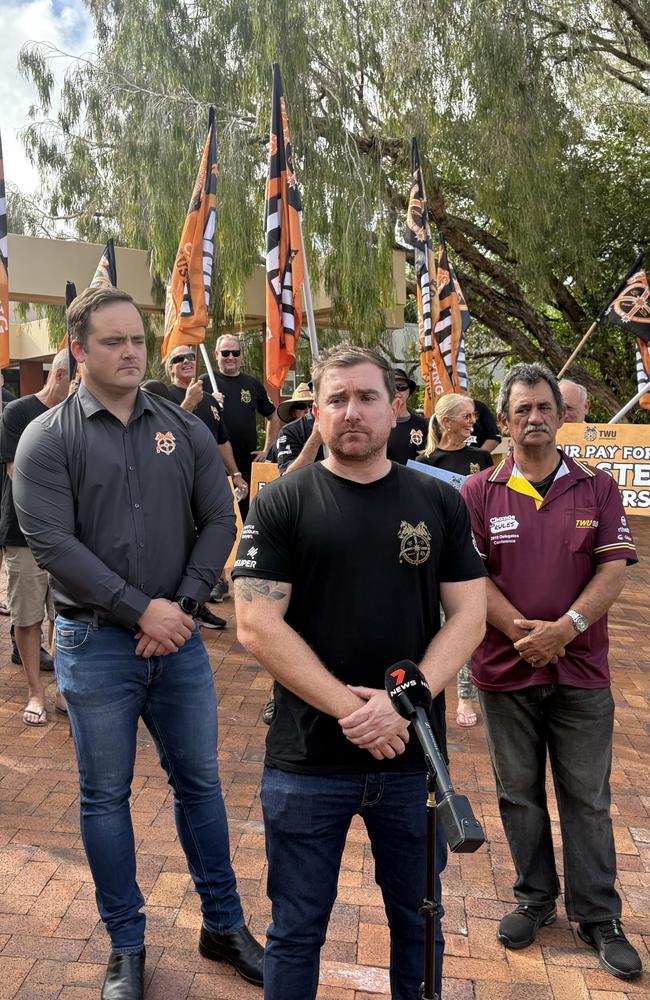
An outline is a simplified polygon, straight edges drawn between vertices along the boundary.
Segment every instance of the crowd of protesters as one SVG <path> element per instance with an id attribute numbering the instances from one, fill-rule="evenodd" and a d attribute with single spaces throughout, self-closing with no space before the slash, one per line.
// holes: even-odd
<path id="1" fill-rule="evenodd" d="M 516 873 L 516 908 L 499 922 L 497 936 L 507 949 L 525 949 L 556 916 L 560 891 L 546 797 L 546 759 L 550 760 L 562 829 L 565 911 L 607 971 L 624 980 L 641 974 L 640 958 L 622 930 L 609 792 L 614 710 L 607 654 L 607 611 L 623 587 L 625 568 L 637 558 L 615 481 L 558 450 L 555 436 L 564 419 L 585 420 L 589 405 L 584 389 L 536 364 L 515 365 L 502 381 L 496 422 L 487 406 L 462 394 L 439 397 L 430 422 L 407 407 L 417 384 L 373 351 L 341 343 L 315 362 L 309 379 L 275 409 L 260 381 L 242 371 L 242 343 L 229 334 L 216 341 L 214 379 L 198 377 L 196 348 L 179 343 L 166 358 L 166 381 L 142 383 L 147 361 L 143 322 L 132 297 L 112 287 L 83 292 L 67 310 L 71 351 L 84 374 L 71 389 L 67 350 L 56 355 L 43 390 L 4 405 L 0 435 L 3 480 L 1 524 L 11 621 L 28 688 L 22 722 L 33 728 L 49 724 L 41 672 L 52 666 L 41 629 L 54 617 L 55 708 L 68 715 L 79 770 L 81 830 L 100 914 L 112 942 L 101 1000 L 143 1000 L 146 929 L 129 805 L 139 719 L 148 727 L 172 789 L 177 832 L 202 906 L 198 951 L 264 989 L 265 1000 L 313 1000 L 346 837 L 353 815 L 363 816 L 391 933 L 390 983 L 392 1000 L 416 1000 L 424 966 L 422 901 L 426 894 L 426 767 L 418 740 L 384 693 L 384 672 L 401 659 L 417 663 L 433 694 L 430 726 L 445 752 L 444 688 L 458 676 L 457 725 L 484 723 L 500 811 Z M 234 495 L 244 522 L 232 574 L 239 639 L 274 679 L 261 793 L 272 917 L 264 950 L 248 929 L 230 860 L 228 829 L 217 764 L 217 711 L 213 677 L 200 629 L 226 627 L 206 606 L 229 594 L 223 567 L 235 537 Z M 252 465 L 275 458 L 280 474 L 249 505 Z M 436 918 L 436 990 L 442 995 L 443 935 Z M 439 829 L 435 864 L 438 897 L 448 847 Z M 265 420 L 265 445 L 257 447 L 257 418 Z M 512 446 L 495 457 L 502 431 Z"/>

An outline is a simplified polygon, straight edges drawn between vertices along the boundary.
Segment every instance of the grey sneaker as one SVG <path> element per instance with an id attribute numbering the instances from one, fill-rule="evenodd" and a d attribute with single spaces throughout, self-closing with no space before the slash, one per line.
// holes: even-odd
<path id="1" fill-rule="evenodd" d="M 229 589 L 227 581 L 222 578 L 215 585 L 210 595 L 210 603 L 220 603 L 229 596 Z"/>
<path id="2" fill-rule="evenodd" d="M 579 937 L 598 952 L 600 966 L 615 977 L 626 980 L 638 977 L 642 971 L 642 965 L 639 955 L 636 950 L 623 933 L 620 920 L 613 918 L 606 921 L 587 924 L 579 924 L 577 932 Z"/>
<path id="3" fill-rule="evenodd" d="M 549 925 L 556 920 L 556 907 L 554 903 L 541 906 L 536 906 L 528 904 L 519 904 L 516 909 L 501 920 L 497 932 L 497 938 L 507 947 L 513 950 L 523 949 L 533 943 L 540 927 Z"/>

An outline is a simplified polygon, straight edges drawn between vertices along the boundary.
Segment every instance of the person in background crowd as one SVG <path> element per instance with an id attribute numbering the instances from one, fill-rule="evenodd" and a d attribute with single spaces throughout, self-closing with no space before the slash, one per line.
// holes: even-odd
<path id="1" fill-rule="evenodd" d="M 1 411 L 5 404 L 14 400 L 15 396 L 8 390 L 4 384 L 4 377 L 0 371 L 0 382 L 2 397 Z M 0 464 L 0 497 L 4 489 L 6 474 L 5 466 Z M 10 612 L 8 605 L 3 601 L 0 600 L 0 616 L 9 616 Z M 0 569 L 2 566 L 4 554 L 2 547 L 0 547 Z M 0 513 L 0 535 L 3 531 Z"/>
<path id="2" fill-rule="evenodd" d="M 610 782 L 614 713 L 608 658 L 607 611 L 622 590 L 626 564 L 638 561 L 616 482 L 606 473 L 569 458 L 556 446 L 556 434 L 564 419 L 564 403 L 556 378 L 541 364 L 517 364 L 509 370 L 500 388 L 499 419 L 513 441 L 513 454 L 493 469 L 468 478 L 460 488 L 471 515 L 476 544 L 489 570 L 487 632 L 472 660 L 497 787 L 499 807 L 516 872 L 516 909 L 501 920 L 496 936 L 507 948 L 520 949 L 532 944 L 539 929 L 555 921 L 559 886 L 546 793 L 547 758 L 550 762 L 559 813 L 564 863 L 564 895 L 567 917 L 578 922 L 578 936 L 597 951 L 603 969 L 626 981 L 641 974 L 641 959 L 621 928 L 621 899 L 615 887 L 616 857 L 610 810 Z"/>
<path id="3" fill-rule="evenodd" d="M 23 724 L 33 727 L 43 727 L 48 721 L 45 700 L 45 688 L 40 671 L 54 669 L 52 657 L 41 646 L 41 631 L 45 613 L 50 623 L 54 617 L 47 572 L 39 568 L 20 528 L 13 499 L 14 462 L 19 442 L 25 430 L 32 421 L 66 399 L 69 387 L 67 348 L 55 354 L 45 386 L 37 393 L 21 397 L 3 407 L 0 435 L 0 460 L 5 466 L 7 475 L 4 482 L 2 497 L 2 543 L 4 547 L 8 581 L 8 595 L 17 652 L 14 662 L 22 663 L 28 686 L 28 701 L 23 713 Z M 65 704 L 58 692 L 55 704 L 59 711 L 65 712 Z"/>
<path id="4" fill-rule="evenodd" d="M 392 430 L 388 439 L 387 452 L 388 459 L 404 465 L 410 460 L 415 460 L 426 439 L 427 427 L 427 422 L 424 417 L 410 412 L 407 405 L 409 398 L 415 391 L 417 387 L 415 381 L 408 377 L 405 371 L 400 368 L 393 368 L 397 397 L 400 405 L 397 417 L 397 424 Z"/>
<path id="5" fill-rule="evenodd" d="M 476 398 L 474 404 L 476 419 L 471 432 L 467 440 L 468 444 L 489 452 L 493 451 L 501 441 L 501 437 L 496 420 L 488 406 Z"/>
<path id="6" fill-rule="evenodd" d="M 563 379 L 559 382 L 559 386 L 565 406 L 565 422 L 586 422 L 589 411 L 589 401 L 587 391 L 585 387 L 569 379 Z"/>
<path id="7" fill-rule="evenodd" d="M 263 950 L 246 927 L 230 859 L 228 830 L 217 765 L 217 711 L 212 671 L 194 615 L 207 597 L 232 544 L 235 531 L 232 498 L 215 440 L 203 423 L 167 401 L 139 389 L 147 360 L 142 318 L 132 298 L 121 290 L 104 287 L 84 290 L 67 310 L 68 328 L 75 358 L 84 361 L 84 377 L 76 394 L 29 425 L 19 443 L 14 467 L 14 496 L 20 523 L 39 565 L 51 573 L 56 611 L 57 676 L 67 704 L 79 768 L 82 838 L 95 885 L 98 908 L 111 938 L 112 950 L 101 994 L 102 1000 L 143 1000 L 145 963 L 143 898 L 136 880 L 135 844 L 129 805 L 140 717 L 147 725 L 172 788 L 177 832 L 200 897 L 203 920 L 198 947 L 206 958 L 229 962 L 249 983 L 262 984 Z"/>
<path id="8" fill-rule="evenodd" d="M 197 363 L 195 350 L 187 345 L 177 345 L 170 353 L 165 362 L 165 368 L 171 383 L 170 393 L 175 402 L 188 412 L 192 412 L 204 422 L 215 438 L 219 447 L 224 467 L 232 478 L 233 486 L 242 500 L 248 496 L 249 487 L 243 475 L 237 468 L 225 421 L 221 404 L 213 394 L 205 391 L 204 383 L 196 378 Z M 225 628 L 225 621 L 212 614 L 207 608 L 203 608 L 197 617 L 203 626 L 210 628 Z M 210 600 L 220 604 L 228 594 L 228 585 L 224 575 L 217 582 L 210 596 Z"/>
<path id="9" fill-rule="evenodd" d="M 419 663 L 434 693 L 431 723 L 444 753 L 444 686 L 483 635 L 485 610 L 484 570 L 472 542 L 467 512 L 456 491 L 427 476 L 387 460 L 386 445 L 399 409 L 389 364 L 373 351 L 344 344 L 322 355 L 313 368 L 315 412 L 329 456 L 270 483 L 256 499 L 245 524 L 233 571 L 239 639 L 275 679 L 276 712 L 268 734 L 262 792 L 272 916 L 265 956 L 265 1000 L 313 1000 L 317 992 L 320 953 L 334 899 L 345 840 L 353 815 L 360 814 L 366 823 L 391 932 L 391 1000 L 414 1000 L 418 996 L 424 961 L 423 919 L 419 911 L 426 883 L 426 789 L 424 760 L 417 740 L 392 706 L 384 688 L 385 669 L 407 657 Z M 441 988 L 443 938 L 437 920 L 438 992 Z M 438 872 L 445 866 L 446 844 L 440 836 L 437 853 Z M 438 594 L 447 613 L 447 624 L 440 629 Z"/>
<path id="10" fill-rule="evenodd" d="M 309 383 L 301 383 L 290 400 L 286 400 L 278 406 L 278 415 L 282 418 L 296 412 L 296 408 L 301 408 L 301 412 L 297 412 L 295 417 L 280 432 L 277 442 L 277 458 L 280 476 L 323 459 L 324 453 L 318 424 L 312 411 L 313 391 Z"/>
<path id="11" fill-rule="evenodd" d="M 216 341 L 215 354 L 218 369 L 215 374 L 218 387 L 223 396 L 223 410 L 236 464 L 250 490 L 251 466 L 253 461 L 265 461 L 270 448 L 277 438 L 280 424 L 275 408 L 261 382 L 252 376 L 242 372 L 242 353 L 240 340 L 235 335 L 223 335 Z M 257 451 L 257 417 L 258 412 L 266 421 L 266 438 L 263 450 Z M 240 500 L 240 512 L 244 519 L 248 510 L 248 494 Z M 201 376 L 205 392 L 211 393 L 211 385 L 207 373 Z"/>
<path id="12" fill-rule="evenodd" d="M 465 444 L 476 418 L 473 401 L 464 395 L 448 394 L 437 398 L 434 414 L 430 418 L 426 447 L 418 456 L 418 461 L 465 477 L 493 466 L 488 452 Z M 475 708 L 477 693 L 471 679 L 471 663 L 467 660 L 457 674 L 457 690 L 458 702 L 456 712 L 456 723 L 465 728 L 476 726 L 478 720 Z"/>

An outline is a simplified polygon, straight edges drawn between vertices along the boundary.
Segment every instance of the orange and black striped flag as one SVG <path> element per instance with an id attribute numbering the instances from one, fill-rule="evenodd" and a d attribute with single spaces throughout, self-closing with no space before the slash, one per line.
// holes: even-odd
<path id="1" fill-rule="evenodd" d="M 439 245 L 437 281 L 440 304 L 440 313 L 434 328 L 436 337 L 452 386 L 452 391 L 462 393 L 467 391 L 468 384 L 465 351 L 465 333 L 471 322 L 469 310 L 453 268 L 448 258 L 444 236 L 439 232 Z"/>
<path id="2" fill-rule="evenodd" d="M 646 272 L 643 266 L 644 252 L 639 255 L 618 287 L 604 311 L 604 318 L 609 322 L 617 325 L 635 335 L 636 339 L 636 358 L 637 380 L 639 389 L 650 382 L 650 289 Z M 643 409 L 650 409 L 650 393 L 646 393 L 638 402 Z"/>
<path id="3" fill-rule="evenodd" d="M 163 360 L 176 345 L 183 344 L 198 345 L 204 342 L 208 322 L 215 249 L 217 165 L 216 158 L 216 137 L 214 108 L 210 108 L 208 132 L 171 275 L 170 302 L 166 310 L 165 333 L 161 353 Z"/>
<path id="4" fill-rule="evenodd" d="M 265 373 L 267 382 L 280 389 L 287 373 L 294 363 L 302 319 L 301 291 L 304 278 L 304 255 L 300 220 L 301 204 L 289 135 L 286 108 L 279 65 L 273 63 L 273 82 L 269 152 L 269 164 L 265 194 L 264 226 L 266 241 L 266 308 Z"/>
<path id="5" fill-rule="evenodd" d="M 117 273 L 113 240 L 111 237 L 107 242 L 93 277 L 88 287 L 90 288 L 105 287 L 117 287 Z"/>
<path id="6" fill-rule="evenodd" d="M 454 391 L 434 332 L 440 311 L 440 306 L 436 276 L 436 266 L 428 214 L 428 209 L 417 141 L 413 136 L 411 144 L 411 165 L 412 177 L 404 236 L 404 241 L 414 248 L 418 318 L 421 375 L 425 386 L 424 413 L 428 417 L 432 414 L 436 397 Z"/>
<path id="7" fill-rule="evenodd" d="M 70 381 L 74 379 L 77 371 L 77 362 L 71 350 L 70 343 L 67 332 L 59 345 L 59 351 L 67 347 L 68 355 L 69 377 Z M 67 280 L 65 293 L 66 311 L 77 296 L 76 284 Z"/>
<path id="8" fill-rule="evenodd" d="M 10 362 L 9 333 L 9 296 L 8 273 L 8 233 L 4 171 L 1 141 L 0 139 L 0 369 L 6 368 Z"/>

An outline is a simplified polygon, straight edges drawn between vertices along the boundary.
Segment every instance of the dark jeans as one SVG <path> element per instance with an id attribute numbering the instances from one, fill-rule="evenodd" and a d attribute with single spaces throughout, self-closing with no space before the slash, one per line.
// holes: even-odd
<path id="1" fill-rule="evenodd" d="M 496 781 L 500 813 L 517 874 L 513 892 L 519 902 L 540 905 L 556 900 L 559 890 L 546 797 L 546 759 L 548 750 L 559 812 L 563 851 L 566 913 L 570 920 L 589 923 L 621 916 L 621 900 L 615 889 L 616 859 L 611 819 L 609 781 L 611 766 L 614 705 L 610 689 L 587 690 L 563 685 L 532 686 L 515 692 L 478 692 Z"/>
<path id="2" fill-rule="evenodd" d="M 217 729 L 216 702 L 211 669 L 198 627 L 190 640 L 175 654 L 147 659 L 136 656 L 134 634 L 125 628 L 84 623 L 60 617 L 56 618 L 56 671 L 59 688 L 66 700 L 79 769 L 82 839 L 95 884 L 98 909 L 107 927 L 114 952 L 126 954 L 141 950 L 144 942 L 145 918 L 141 910 L 144 901 L 136 881 L 135 845 L 129 805 L 136 750 L 137 723 L 141 716 L 152 736 L 173 791 L 176 828 L 201 902 L 205 925 L 222 934 L 243 927 L 243 915 L 230 862 L 228 828 L 216 761 Z"/>
<path id="3" fill-rule="evenodd" d="M 391 935 L 390 970 L 392 1000 L 417 1000 L 423 976 L 424 950 L 424 918 L 417 914 L 426 890 L 426 783 L 425 774 L 344 774 L 316 776 L 290 773 L 267 767 L 264 773 L 261 795 L 264 815 L 268 864 L 268 894 L 272 903 L 272 922 L 268 932 L 264 971 L 264 1000 L 314 1000 L 318 985 L 320 953 L 337 890 L 337 882 L 346 836 L 353 816 L 360 813 L 368 831 L 375 864 L 375 877 L 382 893 Z M 446 865 L 447 849 L 438 826 L 437 865 L 437 896 L 440 901 L 440 873 Z M 444 943 L 439 921 L 436 929 L 437 989 L 440 993 Z"/>

